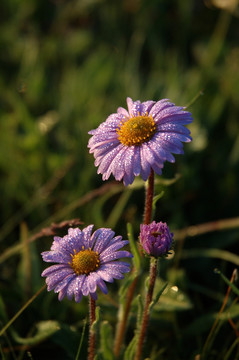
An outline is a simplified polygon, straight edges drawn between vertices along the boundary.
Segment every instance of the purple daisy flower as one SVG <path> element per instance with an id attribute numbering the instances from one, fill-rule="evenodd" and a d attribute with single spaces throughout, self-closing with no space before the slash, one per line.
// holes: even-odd
<path id="1" fill-rule="evenodd" d="M 157 224 L 154 220 L 151 224 L 147 225 L 146 224 L 140 225 L 140 242 L 143 248 L 148 255 L 156 257 L 163 256 L 167 254 L 171 247 L 173 238 L 173 233 L 170 233 L 169 229 L 166 223 L 158 222 Z"/>
<path id="2" fill-rule="evenodd" d="M 176 158 L 171 154 L 183 154 L 183 147 L 182 142 L 191 142 L 190 131 L 184 125 L 191 123 L 192 119 L 191 113 L 184 111 L 184 108 L 176 106 L 167 99 L 164 99 L 157 102 L 153 101 L 142 102 L 138 101 L 133 102 L 131 98 L 127 98 L 128 111 L 121 107 L 117 109 L 117 113 L 112 114 L 96 129 L 89 132 L 92 136 L 89 141 L 88 145 L 95 158 L 95 166 L 99 166 L 98 173 L 101 173 L 103 180 L 107 180 L 112 173 L 116 180 L 123 180 L 125 185 L 131 184 L 134 180 L 135 176 L 141 175 L 144 181 L 148 179 L 151 169 L 160 176 L 165 161 L 174 162 Z"/>
<path id="3" fill-rule="evenodd" d="M 115 233 L 111 229 L 105 228 L 101 228 L 97 230 L 92 234 L 93 225 L 90 225 L 81 231 L 79 228 L 72 228 L 68 229 L 68 235 L 62 237 L 55 236 L 50 251 L 46 251 L 41 254 L 44 261 L 56 263 L 43 271 L 41 276 L 46 277 L 46 282 L 48 291 L 54 290 L 58 295 L 58 299 L 61 300 L 66 296 L 70 301 L 75 295 L 75 301 L 80 302 L 82 296 L 90 295 L 95 301 L 97 297 L 96 291 L 98 286 L 103 293 L 107 294 L 107 288 L 104 281 L 113 282 L 114 279 L 123 279 L 122 273 L 126 273 L 130 271 L 130 265 L 122 261 L 118 261 L 118 259 L 133 256 L 127 251 L 117 251 L 129 242 L 124 239 L 123 241 L 121 236 L 114 237 Z"/>

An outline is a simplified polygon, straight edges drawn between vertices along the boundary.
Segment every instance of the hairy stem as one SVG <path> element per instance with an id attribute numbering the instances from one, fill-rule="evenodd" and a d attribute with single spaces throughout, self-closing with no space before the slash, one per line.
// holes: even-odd
<path id="1" fill-rule="evenodd" d="M 155 283 L 157 272 L 157 261 L 156 259 L 152 257 L 151 259 L 150 266 L 150 275 L 148 291 L 146 297 L 145 301 L 145 305 L 143 315 L 140 329 L 138 342 L 136 350 L 135 360 L 140 360 L 142 352 L 144 340 L 146 335 L 147 328 L 149 320 L 149 307 L 152 300 Z"/>
<path id="2" fill-rule="evenodd" d="M 131 304 L 133 299 L 136 286 L 136 285 L 138 281 L 138 276 L 137 276 L 132 283 L 129 288 L 126 297 L 126 302 L 123 316 L 118 325 L 117 328 L 115 339 L 114 350 L 114 354 L 116 358 L 118 358 L 120 354 L 120 349 L 123 343 L 127 322 L 130 310 Z M 148 186 L 146 192 L 145 204 L 144 213 L 144 218 L 143 220 L 144 224 L 148 224 L 151 222 L 152 212 L 152 205 L 154 193 L 154 172 L 152 168 L 148 179 Z"/>
<path id="3" fill-rule="evenodd" d="M 148 179 L 148 186 L 146 192 L 145 204 L 144 215 L 144 221 L 143 219 L 144 224 L 149 224 L 151 223 L 152 213 L 152 207 L 154 192 L 154 172 L 152 168 Z"/>
<path id="4" fill-rule="evenodd" d="M 88 360 L 94 360 L 95 354 L 95 332 L 92 326 L 96 318 L 95 312 L 96 306 L 95 300 L 90 296 L 89 297 L 89 316 L 90 320 L 89 337 L 88 358 Z"/>

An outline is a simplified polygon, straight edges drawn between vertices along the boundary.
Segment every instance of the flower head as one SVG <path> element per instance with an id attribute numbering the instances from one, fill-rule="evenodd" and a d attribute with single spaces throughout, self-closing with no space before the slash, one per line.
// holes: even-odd
<path id="1" fill-rule="evenodd" d="M 90 225 L 81 231 L 79 228 L 70 228 L 67 235 L 63 237 L 55 237 L 50 251 L 46 251 L 42 253 L 42 257 L 45 262 L 52 262 L 56 264 L 49 267 L 42 272 L 42 276 L 46 277 L 46 282 L 48 286 L 48 291 L 54 290 L 58 295 L 60 301 L 66 296 L 70 301 L 75 295 L 75 301 L 80 302 L 82 296 L 90 295 L 93 299 L 97 299 L 96 291 L 98 286 L 103 293 L 107 294 L 107 288 L 104 281 L 111 282 L 115 279 L 123 279 L 122 273 L 130 272 L 130 264 L 117 259 L 133 256 L 127 251 L 117 251 L 129 242 L 124 239 L 123 241 L 121 236 L 114 237 L 115 233 L 111 229 L 105 228 L 97 229 L 92 235 L 93 225 Z"/>
<path id="2" fill-rule="evenodd" d="M 92 136 L 89 141 L 88 145 L 95 158 L 95 166 L 99 166 L 98 173 L 101 173 L 103 180 L 107 180 L 112 173 L 116 180 L 123 180 L 125 185 L 131 184 L 134 180 L 135 176 L 141 175 L 144 181 L 148 179 L 151 168 L 160 176 L 165 161 L 174 162 L 175 160 L 172 153 L 179 154 L 183 154 L 183 147 L 182 142 L 191 142 L 190 131 L 184 125 L 191 123 L 192 119 L 191 113 L 183 110 L 185 108 L 176 106 L 166 99 L 161 100 L 157 102 L 153 101 L 142 102 L 138 101 L 133 102 L 131 98 L 127 98 L 128 111 L 122 107 L 118 108 L 117 113 L 112 114 L 96 129 L 89 132 Z"/>
<path id="3" fill-rule="evenodd" d="M 166 255 L 170 249 L 172 245 L 173 233 L 170 233 L 169 229 L 166 223 L 158 222 L 157 224 L 154 220 L 150 225 L 140 224 L 140 242 L 143 248 L 147 254 L 151 256 L 158 257 Z"/>

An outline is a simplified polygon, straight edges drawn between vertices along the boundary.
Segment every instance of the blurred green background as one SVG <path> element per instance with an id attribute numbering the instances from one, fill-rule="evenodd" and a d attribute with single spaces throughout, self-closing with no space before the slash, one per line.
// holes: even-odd
<path id="1" fill-rule="evenodd" d="M 172 231 L 189 226 L 238 216 L 239 134 L 239 17 L 238 1 L 158 0 L 0 0 L 0 223 L 0 263 L 1 325 L 11 318 L 28 298 L 43 285 L 40 272 L 44 269 L 39 253 L 50 248 L 51 238 L 43 238 L 27 245 L 27 239 L 51 223 L 79 217 L 87 225 L 112 226 L 118 234 L 126 235 L 126 222 L 132 222 L 137 239 L 144 203 L 143 182 L 137 179 L 134 186 L 128 188 L 112 183 L 108 189 L 103 183 L 94 166 L 94 158 L 87 151 L 88 131 L 95 128 L 120 106 L 126 107 L 126 97 L 142 100 L 168 98 L 177 105 L 185 106 L 197 98 L 189 107 L 195 121 L 189 126 L 194 141 L 185 145 L 185 156 L 176 156 L 176 164 L 165 164 L 163 176 L 157 178 L 156 192 L 165 191 L 164 196 L 157 204 L 155 220 L 167 221 Z M 190 300 L 185 309 L 176 306 L 168 310 L 164 325 L 154 325 L 165 341 L 166 359 L 189 359 L 201 349 L 209 331 L 214 312 L 219 310 L 226 288 L 220 277 L 214 275 L 213 268 L 218 267 L 230 278 L 233 268 L 239 264 L 237 255 L 239 235 L 237 228 L 184 239 L 175 245 L 176 256 L 162 266 L 162 276 L 181 288 Z M 62 328 L 83 319 L 86 304 L 56 303 L 56 295 L 44 293 L 28 312 L 13 325 L 21 338 L 29 337 L 29 330 L 37 322 L 50 319 L 65 323 Z M 71 352 L 72 333 L 68 330 L 70 339 L 67 347 L 59 339 L 32 349 L 33 359 L 50 358 L 46 355 L 54 345 L 59 359 L 74 358 Z M 20 359 L 26 357 L 26 349 L 15 335 L 11 341 L 3 341 L 4 356 L 10 359 L 13 354 Z M 224 359 L 219 337 L 215 359 Z M 228 343 L 236 338 L 228 324 L 226 330 Z M 196 322 L 205 313 L 209 314 L 209 320 L 200 325 Z M 209 250 L 220 249 L 220 257 Z M 170 343 L 176 336 L 176 346 L 172 348 Z M 166 179 L 176 179 L 169 187 Z M 180 333 L 181 326 L 185 326 L 185 335 Z M 191 344 L 185 353 L 185 347 L 189 339 Z M 66 348 L 62 356 L 61 347 Z M 157 326 L 162 326 L 162 334 Z"/>

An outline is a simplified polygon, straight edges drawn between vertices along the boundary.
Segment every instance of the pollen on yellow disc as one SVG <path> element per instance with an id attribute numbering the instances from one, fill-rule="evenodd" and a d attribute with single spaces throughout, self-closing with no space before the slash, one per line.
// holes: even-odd
<path id="1" fill-rule="evenodd" d="M 148 141 L 152 138 L 156 131 L 156 125 L 152 117 L 147 114 L 143 115 L 139 115 L 134 117 L 126 118 L 123 120 L 116 131 L 117 131 L 119 141 L 124 145 L 128 146 L 132 146 L 134 145 L 138 146 Z"/>
<path id="2" fill-rule="evenodd" d="M 89 250 L 82 248 L 82 250 L 77 253 L 75 251 L 75 253 L 72 257 L 71 267 L 73 268 L 74 272 L 78 274 L 79 275 L 86 274 L 86 275 L 96 270 L 99 266 L 100 262 L 98 253 L 93 251 L 90 248 Z"/>

